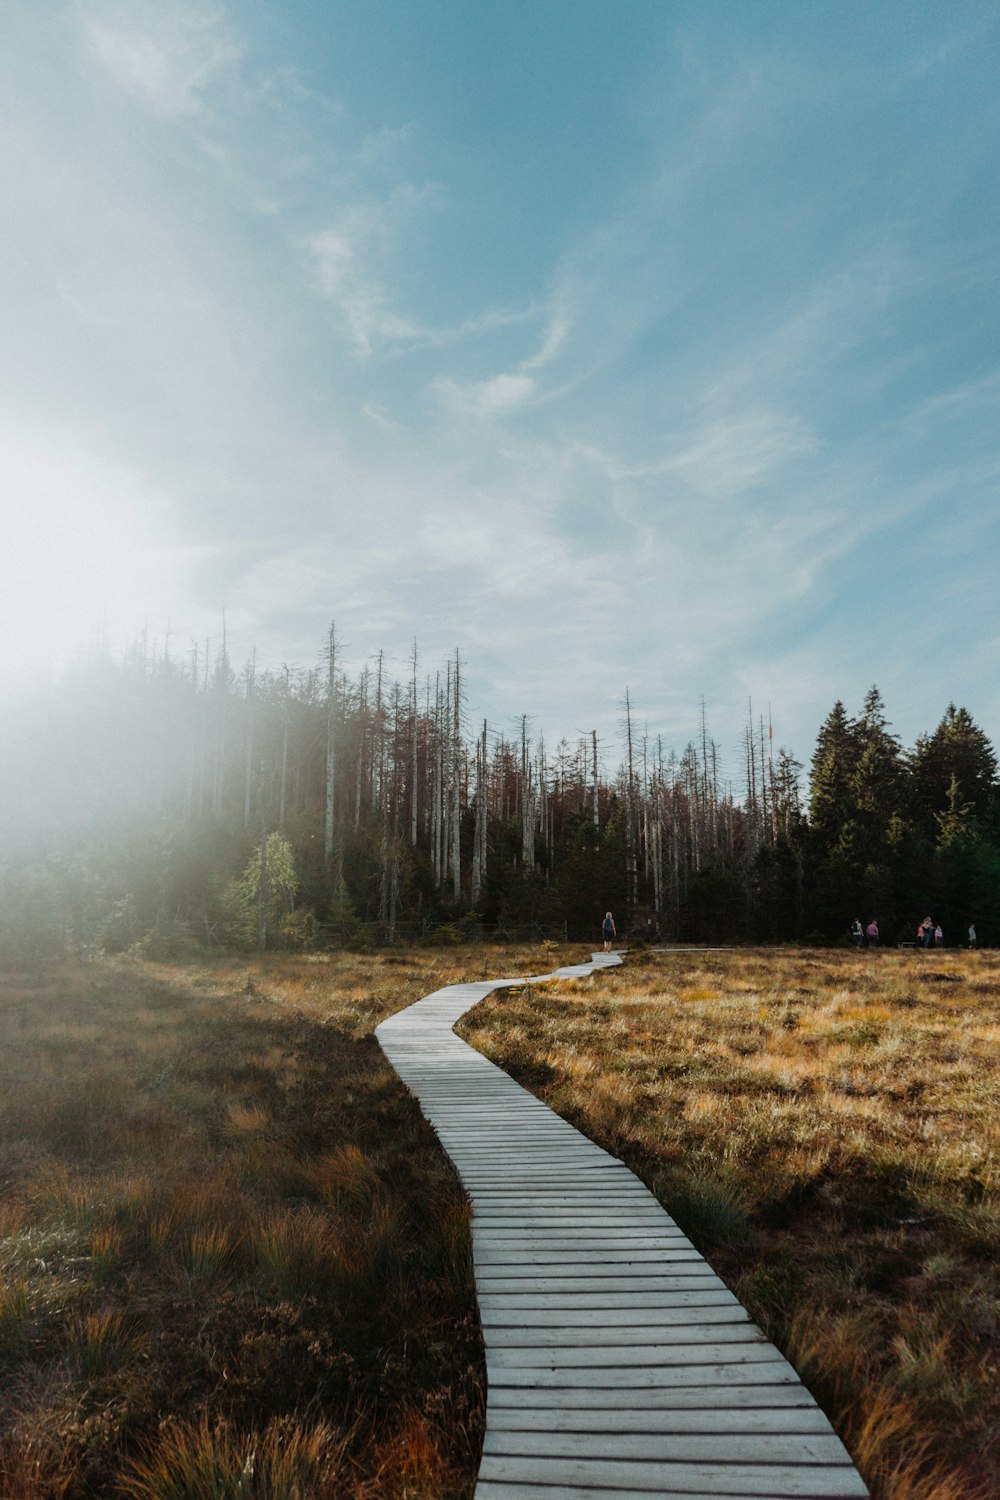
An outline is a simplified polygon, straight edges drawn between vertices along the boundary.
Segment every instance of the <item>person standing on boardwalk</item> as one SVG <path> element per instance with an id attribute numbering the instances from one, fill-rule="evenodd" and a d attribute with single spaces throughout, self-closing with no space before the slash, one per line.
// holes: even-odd
<path id="1" fill-rule="evenodd" d="M 879 932 L 877 922 L 874 918 L 869 924 L 866 931 L 868 946 L 876 949 L 879 945 Z"/>
<path id="2" fill-rule="evenodd" d="M 939 947 L 943 945 L 943 931 L 939 923 L 934 930 L 934 938 L 935 946 Z"/>
<path id="3" fill-rule="evenodd" d="M 933 923 L 932 918 L 928 916 L 924 920 L 923 946 L 926 948 L 930 947 L 933 934 Z"/>
<path id="4" fill-rule="evenodd" d="M 851 931 L 854 944 L 857 948 L 862 948 L 864 937 L 864 931 L 860 919 L 855 918 L 851 926 Z"/>
<path id="5" fill-rule="evenodd" d="M 604 944 L 604 952 L 610 952 L 612 942 L 617 936 L 615 924 L 611 911 L 607 911 L 603 920 L 602 929 Z"/>
<path id="6" fill-rule="evenodd" d="M 977 936 L 974 924 L 970 923 L 968 930 L 968 945 L 969 949 L 976 949 L 977 945 Z"/>

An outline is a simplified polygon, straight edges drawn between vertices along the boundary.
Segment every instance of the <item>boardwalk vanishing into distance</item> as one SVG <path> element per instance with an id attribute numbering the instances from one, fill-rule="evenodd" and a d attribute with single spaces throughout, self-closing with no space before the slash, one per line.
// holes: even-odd
<path id="1" fill-rule="evenodd" d="M 389 1060 L 437 1132 L 472 1201 L 475 1275 L 486 1350 L 488 1389 L 485 1441 L 475 1500 L 621 1500 L 628 1496 L 725 1496 L 732 1500 L 798 1496 L 802 1500 L 840 1500 L 869 1494 L 845 1449 L 791 1366 L 750 1321 L 746 1312 L 637 1177 L 456 1036 L 452 1028 L 470 1008 L 499 988 L 590 974 L 621 962 L 620 955 L 598 953 L 589 962 L 542 975 L 446 986 L 384 1021 L 375 1033 Z"/>

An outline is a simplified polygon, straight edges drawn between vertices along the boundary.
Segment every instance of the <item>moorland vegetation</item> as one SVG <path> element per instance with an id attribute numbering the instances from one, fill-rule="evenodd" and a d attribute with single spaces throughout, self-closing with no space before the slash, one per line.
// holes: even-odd
<path id="1" fill-rule="evenodd" d="M 986 1500 L 1000 1492 L 1000 957 L 983 953 L 748 951 L 630 954 L 626 967 L 589 979 L 490 997 L 460 1027 L 467 1039 L 642 1177 L 808 1383 L 844 1438 L 876 1500 Z"/>
<path id="2" fill-rule="evenodd" d="M 4 1500 L 300 1500 L 463 1499 L 472 1493 L 481 1441 L 484 1376 L 465 1198 L 419 1109 L 389 1067 L 371 1032 L 386 1015 L 437 986 L 512 962 L 535 972 L 553 959 L 537 949 L 497 954 L 485 949 L 455 965 L 437 954 L 304 955 L 180 965 L 110 959 L 3 973 L 0 996 L 0 1492 Z"/>

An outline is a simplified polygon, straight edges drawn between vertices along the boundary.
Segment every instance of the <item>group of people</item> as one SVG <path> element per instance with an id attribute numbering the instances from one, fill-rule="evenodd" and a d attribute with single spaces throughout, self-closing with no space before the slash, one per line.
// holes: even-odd
<path id="1" fill-rule="evenodd" d="M 851 932 L 854 944 L 858 948 L 866 946 L 877 949 L 880 940 L 879 929 L 875 918 L 864 928 L 860 919 L 856 917 L 851 924 Z M 932 945 L 942 948 L 944 941 L 943 928 L 929 916 L 924 918 L 916 930 L 917 946 L 928 948 Z M 617 934 L 612 912 L 607 911 L 602 924 L 602 934 L 605 952 L 610 951 Z M 977 946 L 977 936 L 974 924 L 969 923 L 968 932 L 968 947 L 974 950 Z"/>
<path id="2" fill-rule="evenodd" d="M 928 915 L 917 928 L 916 937 L 918 946 L 929 948 L 933 942 L 934 946 L 939 947 L 943 945 L 943 931 L 939 923 L 935 925 Z"/>
<path id="3" fill-rule="evenodd" d="M 932 946 L 942 947 L 944 943 L 944 934 L 940 923 L 935 924 L 929 915 L 918 926 L 916 934 L 916 945 L 925 948 Z M 850 926 L 854 945 L 859 948 L 863 946 L 879 947 L 879 932 L 877 921 L 873 919 L 867 927 L 863 927 L 860 919 L 856 917 Z M 977 946 L 977 936 L 974 924 L 969 923 L 968 932 L 968 947 L 974 950 Z"/>

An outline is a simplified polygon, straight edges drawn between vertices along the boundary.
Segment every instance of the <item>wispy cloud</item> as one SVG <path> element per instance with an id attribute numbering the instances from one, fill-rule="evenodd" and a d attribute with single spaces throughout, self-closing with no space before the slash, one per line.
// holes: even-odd
<path id="1" fill-rule="evenodd" d="M 816 436 L 798 415 L 758 407 L 746 409 L 735 408 L 727 417 L 713 417 L 699 427 L 682 435 L 670 452 L 652 461 L 616 470 L 622 478 L 676 477 L 701 496 L 717 499 L 733 499 L 758 486 L 792 459 L 815 452 L 819 444 Z"/>
<path id="2" fill-rule="evenodd" d="M 460 382 L 451 377 L 440 377 L 432 383 L 432 388 L 444 407 L 454 416 L 461 418 L 469 417 L 488 418 L 512 412 L 529 401 L 535 392 L 536 382 L 532 377 L 523 374 L 503 373 L 484 381 Z"/>
<path id="3" fill-rule="evenodd" d="M 340 318 L 344 335 L 358 354 L 368 356 L 377 343 L 414 340 L 420 331 L 412 319 L 392 306 L 391 293 L 367 267 L 363 228 L 372 218 L 371 210 L 354 209 L 338 226 L 306 236 L 304 247 L 314 267 L 323 297 L 335 307 Z"/>
<path id="4" fill-rule="evenodd" d="M 209 4 L 191 4 L 184 0 L 129 0 L 128 4 L 107 0 L 90 0 L 83 5 L 82 22 L 89 49 L 114 81 L 156 113 L 167 117 L 196 115 L 205 108 L 205 91 L 242 58 L 242 49 L 220 8 Z"/>

